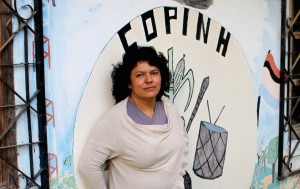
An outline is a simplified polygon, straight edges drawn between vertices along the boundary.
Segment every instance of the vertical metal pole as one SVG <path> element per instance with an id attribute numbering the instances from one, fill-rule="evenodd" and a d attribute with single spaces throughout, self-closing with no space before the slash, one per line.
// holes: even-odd
<path id="1" fill-rule="evenodd" d="M 26 95 L 26 103 L 30 103 L 30 89 L 29 85 L 30 79 L 29 79 L 28 54 L 28 31 L 26 26 L 24 29 L 24 47 L 25 65 L 25 77 Z M 28 137 L 29 141 L 28 141 L 30 145 L 29 146 L 29 151 L 30 169 L 30 178 L 33 179 L 34 177 L 33 157 L 32 144 L 32 136 L 31 113 L 30 106 L 28 106 L 26 110 L 27 115 Z"/>
<path id="2" fill-rule="evenodd" d="M 36 67 L 37 73 L 36 80 L 37 89 L 39 92 L 37 98 L 37 107 L 39 114 L 38 118 L 39 132 L 39 140 L 43 142 L 39 144 L 40 154 L 40 166 L 43 170 L 41 174 L 41 188 L 45 189 L 49 189 L 49 179 L 48 162 L 47 139 L 46 115 L 45 98 L 45 90 L 44 67 L 44 54 L 43 31 L 43 5 L 42 0 L 34 0 L 34 10 L 38 13 L 34 16 L 35 30 L 37 34 L 35 37 L 35 43 Z"/>
<path id="3" fill-rule="evenodd" d="M 281 3 L 281 47 L 280 68 L 280 94 L 279 115 L 279 135 L 278 156 L 278 179 L 283 179 L 283 154 L 284 134 L 284 116 L 285 92 L 285 61 L 286 55 L 285 50 L 286 52 L 286 24 L 285 26 L 286 20 L 286 0 L 282 0 Z"/>

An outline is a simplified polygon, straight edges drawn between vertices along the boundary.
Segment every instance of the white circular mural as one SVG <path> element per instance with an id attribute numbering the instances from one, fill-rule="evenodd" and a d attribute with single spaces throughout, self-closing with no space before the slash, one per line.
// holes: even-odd
<path id="1" fill-rule="evenodd" d="M 122 60 L 122 56 L 128 46 L 134 43 L 143 46 L 153 46 L 167 57 L 170 70 L 173 76 L 172 87 L 167 96 L 173 101 L 182 117 L 189 137 L 189 164 L 186 169 L 191 177 L 192 181 L 192 188 L 208 188 L 212 189 L 229 188 L 249 188 L 254 171 L 256 154 L 257 132 L 256 102 L 253 84 L 248 65 L 242 50 L 234 38 L 226 28 L 197 11 L 182 7 L 161 7 L 148 11 L 128 23 L 115 34 L 102 51 L 91 74 L 85 89 L 77 112 L 74 135 L 74 163 L 76 178 L 79 186 L 82 186 L 82 180 L 76 170 L 78 160 L 90 132 L 101 115 L 115 103 L 111 94 L 111 80 L 110 76 L 112 65 Z"/>

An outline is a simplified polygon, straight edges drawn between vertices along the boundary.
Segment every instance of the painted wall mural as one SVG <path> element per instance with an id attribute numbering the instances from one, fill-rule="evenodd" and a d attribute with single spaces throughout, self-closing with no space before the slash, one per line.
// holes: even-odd
<path id="1" fill-rule="evenodd" d="M 120 61 L 125 49 L 133 43 L 153 46 L 166 56 L 174 79 L 171 90 L 166 96 L 173 101 L 180 113 L 189 137 L 189 164 L 186 169 L 191 179 L 192 184 L 191 188 L 203 188 L 218 189 L 222 188 L 281 189 L 299 188 L 300 184 L 299 174 L 282 181 L 276 180 L 277 168 L 279 87 L 280 25 L 280 0 L 258 0 L 239 2 L 234 0 L 222 1 L 203 0 L 198 2 L 181 0 L 144 0 L 136 1 L 132 0 L 88 1 L 75 0 L 71 2 L 60 0 L 53 1 L 43 0 L 46 96 L 49 170 L 51 188 L 83 188 L 84 182 L 77 171 L 78 158 L 93 127 L 97 120 L 114 102 L 111 93 L 110 73 L 112 65 Z M 22 0 L 21 4 L 32 4 L 32 0 Z M 21 163 L 25 160 L 19 159 Z"/>
<path id="2" fill-rule="evenodd" d="M 276 180 L 276 166 L 278 155 L 278 128 L 275 123 L 278 122 L 279 94 L 279 90 L 280 72 L 274 60 L 273 54 L 269 51 L 266 56 L 264 63 L 262 66 L 261 78 L 259 90 L 259 94 L 257 102 L 258 118 L 259 122 L 258 127 L 259 134 L 257 140 L 258 145 L 257 154 L 257 162 L 255 167 L 255 171 L 252 186 L 254 188 L 258 188 L 262 186 L 267 187 L 272 187 L 276 188 L 280 183 Z M 274 111 L 266 111 L 266 109 L 270 109 Z M 277 121 L 276 122 L 272 124 L 273 121 Z"/>
<path id="3" fill-rule="evenodd" d="M 80 131 L 86 127 L 87 121 L 96 122 L 100 115 L 114 103 L 110 93 L 111 86 L 110 75 L 112 64 L 119 62 L 126 48 L 132 44 L 153 46 L 159 51 L 164 53 L 168 59 L 170 70 L 173 76 L 170 92 L 166 94 L 178 108 L 189 136 L 190 146 L 189 160 L 190 164 L 187 169 L 192 181 L 192 188 L 206 187 L 213 188 L 223 187 L 228 188 L 235 188 L 237 176 L 243 181 L 238 183 L 239 187 L 246 188 L 250 185 L 254 169 L 257 133 L 256 100 L 252 80 L 245 57 L 240 47 L 234 38 L 224 27 L 201 13 L 188 8 L 164 6 L 147 11 L 126 24 L 112 37 L 101 53 L 92 72 L 85 89 L 76 115 L 74 142 L 74 154 L 80 154 L 81 149 L 78 143 L 85 143 L 80 138 Z M 94 117 L 90 115 L 89 107 L 96 106 L 98 115 Z M 235 155 L 238 149 L 239 156 Z M 235 91 L 239 91 L 238 96 Z"/>

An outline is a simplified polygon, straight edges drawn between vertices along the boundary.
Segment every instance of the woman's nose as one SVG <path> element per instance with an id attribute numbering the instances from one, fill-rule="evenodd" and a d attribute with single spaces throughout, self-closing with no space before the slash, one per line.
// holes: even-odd
<path id="1" fill-rule="evenodd" d="M 151 75 L 150 74 L 146 74 L 146 83 L 152 83 L 153 80 Z"/>

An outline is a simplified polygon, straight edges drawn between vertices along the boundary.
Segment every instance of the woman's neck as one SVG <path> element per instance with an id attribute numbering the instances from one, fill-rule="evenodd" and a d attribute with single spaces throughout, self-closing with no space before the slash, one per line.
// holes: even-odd
<path id="1" fill-rule="evenodd" d="M 143 100 L 132 95 L 129 97 L 132 102 L 144 113 L 149 117 L 151 117 L 152 118 L 155 112 L 156 99 L 147 100 Z"/>

